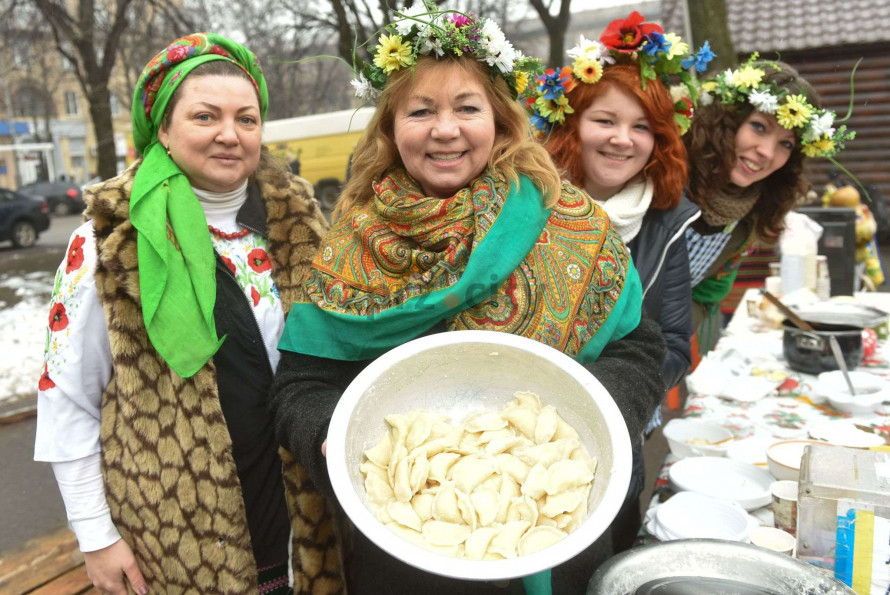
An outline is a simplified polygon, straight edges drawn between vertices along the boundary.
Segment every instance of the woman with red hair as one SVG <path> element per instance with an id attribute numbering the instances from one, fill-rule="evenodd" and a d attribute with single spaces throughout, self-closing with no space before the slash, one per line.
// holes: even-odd
<path id="1" fill-rule="evenodd" d="M 678 71 L 687 47 L 675 34 L 664 35 L 658 25 L 637 24 L 644 29 L 631 52 L 625 51 L 629 35 L 607 35 L 612 26 L 601 36 L 602 43 L 588 41 L 582 36 L 580 45 L 569 52 L 575 62 L 558 72 L 550 71 L 540 78 L 532 121 L 546 136 L 544 145 L 567 180 L 583 189 L 608 212 L 612 224 L 627 243 L 644 288 L 644 308 L 659 323 L 668 347 L 663 369 L 665 391 L 678 384 L 691 364 L 692 313 L 689 262 L 684 236 L 686 228 L 699 217 L 699 209 L 682 195 L 688 169 L 681 127 L 688 123 L 689 105 L 681 99 L 676 106 L 666 85 L 643 75 L 647 67 L 657 74 L 668 74 L 674 65 Z M 640 522 L 637 499 L 643 488 L 642 437 L 634 443 L 634 470 L 625 508 L 616 521 L 627 529 L 613 532 L 617 552 L 630 546 Z M 655 410 L 650 428 L 661 423 L 660 410 Z"/>

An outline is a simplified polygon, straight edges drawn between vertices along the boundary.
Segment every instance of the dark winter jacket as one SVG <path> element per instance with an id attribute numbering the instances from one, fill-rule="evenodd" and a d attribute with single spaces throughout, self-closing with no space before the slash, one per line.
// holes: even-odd
<path id="1" fill-rule="evenodd" d="M 644 293 L 644 307 L 649 315 L 658 323 L 667 344 L 667 353 L 663 370 L 665 389 L 670 389 L 679 383 L 691 365 L 690 339 L 693 333 L 689 263 L 684 230 L 700 216 L 699 208 L 685 197 L 677 208 L 669 210 L 649 210 L 644 217 L 640 231 L 628 245 L 642 282 Z"/>

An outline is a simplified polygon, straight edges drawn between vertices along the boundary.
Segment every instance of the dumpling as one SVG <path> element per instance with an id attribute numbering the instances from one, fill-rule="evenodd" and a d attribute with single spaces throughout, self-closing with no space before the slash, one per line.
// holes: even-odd
<path id="1" fill-rule="evenodd" d="M 566 439 L 570 438 L 580 440 L 580 438 L 576 430 L 561 417 L 557 413 L 557 426 L 556 431 L 553 437 L 555 439 Z"/>
<path id="2" fill-rule="evenodd" d="M 473 491 L 469 497 L 475 509 L 479 522 L 479 526 L 485 527 L 494 522 L 498 512 L 499 499 L 499 495 L 496 491 L 482 487 Z"/>
<path id="3" fill-rule="evenodd" d="M 556 432 L 558 424 L 558 416 L 555 408 L 549 405 L 542 408 L 536 422 L 534 433 L 534 441 L 539 444 L 550 442 Z"/>
<path id="4" fill-rule="evenodd" d="M 432 517 L 436 520 L 459 524 L 463 522 L 462 514 L 458 505 L 458 495 L 456 490 L 453 485 L 444 485 L 435 496 L 432 511 Z"/>
<path id="5" fill-rule="evenodd" d="M 519 497 L 513 498 L 506 517 L 508 523 L 517 520 L 524 520 L 529 522 L 531 526 L 535 526 L 539 515 L 538 508 L 535 500 L 526 495 Z"/>
<path id="6" fill-rule="evenodd" d="M 528 408 L 536 412 L 540 411 L 542 407 L 542 403 L 539 396 L 535 393 L 527 391 L 518 391 L 514 393 L 515 400 L 513 402 L 518 406 Z"/>
<path id="7" fill-rule="evenodd" d="M 549 474 L 548 470 L 542 464 L 538 464 L 530 469 L 525 480 L 522 484 L 520 489 L 521 493 L 527 495 L 536 500 L 540 498 L 545 494 L 548 483 Z"/>
<path id="8" fill-rule="evenodd" d="M 419 491 L 426 485 L 430 469 L 430 464 L 425 454 L 421 454 L 410 459 L 411 463 L 409 478 L 410 489 L 412 496 Z"/>
<path id="9" fill-rule="evenodd" d="M 398 461 L 396 465 L 392 483 L 395 499 L 401 502 L 409 502 L 414 493 L 411 487 L 410 476 L 411 464 L 411 460 L 406 457 Z"/>
<path id="10" fill-rule="evenodd" d="M 383 436 L 374 447 L 363 452 L 368 460 L 382 468 L 386 468 L 390 461 L 393 446 L 390 432 L 384 432 Z"/>
<path id="11" fill-rule="evenodd" d="M 431 519 L 433 516 L 433 508 L 435 497 L 435 495 L 430 493 L 422 493 L 418 494 L 415 494 L 411 500 L 411 504 L 421 521 L 425 521 Z"/>
<path id="12" fill-rule="evenodd" d="M 366 493 L 370 501 L 378 505 L 383 505 L 387 502 L 394 499 L 394 493 L 389 483 L 379 475 L 374 473 L 369 473 L 365 478 L 364 485 Z"/>
<path id="13" fill-rule="evenodd" d="M 556 462 L 568 456 L 569 454 L 577 445 L 574 441 L 568 440 L 560 440 L 555 442 L 550 442 L 529 447 L 521 450 L 517 450 L 514 454 L 520 458 L 523 462 L 531 466 L 540 464 L 547 468 Z"/>
<path id="14" fill-rule="evenodd" d="M 486 411 L 471 414 L 465 418 L 463 425 L 466 431 L 475 433 L 480 432 L 496 430 L 507 427 L 507 423 L 498 412 Z"/>
<path id="15" fill-rule="evenodd" d="M 585 450 L 581 446 L 572 452 L 569 458 L 572 460 L 580 461 L 585 463 L 593 474 L 596 474 L 597 464 L 597 459 L 589 456 Z"/>
<path id="16" fill-rule="evenodd" d="M 432 458 L 433 456 L 456 446 L 450 439 L 442 437 L 431 439 L 416 447 L 409 451 L 409 456 L 413 457 L 422 454 L 428 458 Z"/>
<path id="17" fill-rule="evenodd" d="M 396 522 L 391 522 L 386 525 L 386 527 L 396 534 L 410 542 L 421 547 L 425 547 L 425 543 L 423 535 L 419 532 L 404 526 Z"/>
<path id="18" fill-rule="evenodd" d="M 430 467 L 428 475 L 428 481 L 433 481 L 441 484 L 445 482 L 450 468 L 462 455 L 454 452 L 443 452 L 433 456 L 430 461 Z"/>
<path id="19" fill-rule="evenodd" d="M 383 419 L 390 425 L 391 439 L 394 448 L 398 446 L 405 446 L 405 441 L 412 422 L 412 416 L 409 414 L 390 414 Z"/>
<path id="20" fill-rule="evenodd" d="M 555 495 L 572 488 L 588 484 L 593 480 L 593 474 L 584 462 L 569 459 L 557 461 L 547 469 L 546 487 L 546 491 L 548 495 Z"/>
<path id="21" fill-rule="evenodd" d="M 536 411 L 528 408 L 512 406 L 504 409 L 501 413 L 501 417 L 527 438 L 533 439 L 538 415 Z"/>
<path id="22" fill-rule="evenodd" d="M 422 523 L 421 519 L 410 503 L 404 503 L 396 501 L 390 501 L 386 506 L 386 510 L 393 521 L 417 531 L 421 531 Z"/>
<path id="23" fill-rule="evenodd" d="M 471 532 L 471 530 L 467 525 L 445 522 L 437 520 L 430 520 L 423 524 L 421 533 L 429 544 L 437 546 L 453 546 L 464 542 Z"/>
<path id="24" fill-rule="evenodd" d="M 498 533 L 491 541 L 488 548 L 488 552 L 500 554 L 506 558 L 511 558 L 516 557 L 518 544 L 520 537 L 527 531 L 530 526 L 530 522 L 523 520 L 517 520 L 505 524 Z"/>
<path id="25" fill-rule="evenodd" d="M 508 476 L 503 476 L 501 486 L 499 493 L 498 512 L 495 521 L 501 523 L 505 523 L 508 510 L 513 498 L 520 496 L 520 488 L 518 483 Z"/>
<path id="26" fill-rule="evenodd" d="M 501 454 L 510 449 L 523 443 L 525 439 L 516 435 L 512 429 L 508 431 L 512 434 L 508 437 L 497 437 L 486 444 L 484 448 L 485 453 L 491 456 L 495 456 Z"/>
<path id="27" fill-rule="evenodd" d="M 501 530 L 497 527 L 481 527 L 472 532 L 467 538 L 464 543 L 465 549 L 465 556 L 470 559 L 481 560 L 486 553 L 489 545 L 494 536 Z"/>
<path id="28" fill-rule="evenodd" d="M 469 496 L 469 495 L 459 490 L 456 490 L 458 511 L 459 510 L 462 522 L 467 525 L 474 531 L 477 527 L 477 514 L 475 508 L 475 506 Z"/>
<path id="29" fill-rule="evenodd" d="M 473 455 L 463 457 L 452 465 L 449 472 L 450 477 L 458 489 L 466 493 L 470 493 L 481 483 L 499 470 L 493 458 L 485 456 Z"/>
<path id="30" fill-rule="evenodd" d="M 568 534 L 554 527 L 542 526 L 530 528 L 520 539 L 518 546 L 518 555 L 526 555 L 541 550 L 554 544 L 566 537 Z"/>
<path id="31" fill-rule="evenodd" d="M 586 490 L 581 488 L 566 491 L 555 495 L 548 495 L 540 510 L 543 515 L 554 518 L 563 513 L 573 512 L 587 500 Z"/>
<path id="32" fill-rule="evenodd" d="M 405 442 L 406 448 L 410 451 L 424 443 L 428 438 L 431 432 L 433 420 L 433 416 L 427 412 L 419 413 L 411 425 L 406 435 Z"/>
<path id="33" fill-rule="evenodd" d="M 495 458 L 498 465 L 500 472 L 508 475 L 517 482 L 521 484 L 525 482 L 531 468 L 513 454 L 505 453 L 500 453 Z"/>

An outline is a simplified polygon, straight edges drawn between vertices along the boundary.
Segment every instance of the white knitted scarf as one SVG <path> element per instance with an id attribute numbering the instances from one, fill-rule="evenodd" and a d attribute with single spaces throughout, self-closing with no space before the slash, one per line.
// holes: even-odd
<path id="1" fill-rule="evenodd" d="M 651 203 L 653 194 L 653 185 L 649 180 L 635 182 L 630 182 L 618 192 L 606 200 L 596 200 L 595 202 L 603 207 L 609 216 L 613 226 L 625 242 L 628 243 L 635 238 L 641 228 L 642 220 Z"/>

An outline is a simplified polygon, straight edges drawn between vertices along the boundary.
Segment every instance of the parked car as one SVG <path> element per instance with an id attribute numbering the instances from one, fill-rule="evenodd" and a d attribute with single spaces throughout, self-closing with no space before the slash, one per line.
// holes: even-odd
<path id="1" fill-rule="evenodd" d="M 11 241 L 15 247 L 30 247 L 35 243 L 40 233 L 48 229 L 50 224 L 48 202 L 42 197 L 32 197 L 0 187 L 0 241 Z"/>
<path id="2" fill-rule="evenodd" d="M 77 185 L 67 182 L 55 182 L 39 181 L 21 187 L 18 192 L 31 196 L 40 196 L 47 200 L 51 212 L 57 215 L 65 215 L 83 212 L 85 208 L 81 188 Z"/>

